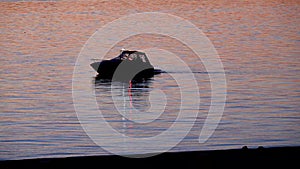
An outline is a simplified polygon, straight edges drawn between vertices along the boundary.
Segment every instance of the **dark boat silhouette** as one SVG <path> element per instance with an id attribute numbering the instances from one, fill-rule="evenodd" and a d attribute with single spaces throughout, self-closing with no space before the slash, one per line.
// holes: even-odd
<path id="1" fill-rule="evenodd" d="M 90 64 L 92 68 L 98 72 L 98 74 L 97 78 L 108 79 L 124 80 L 128 80 L 146 78 L 150 78 L 157 74 L 161 73 L 161 70 L 155 69 L 154 68 L 151 64 L 148 58 L 144 52 L 127 50 L 122 49 L 120 55 L 110 60 L 104 60 L 100 62 L 95 62 L 91 64 Z"/>

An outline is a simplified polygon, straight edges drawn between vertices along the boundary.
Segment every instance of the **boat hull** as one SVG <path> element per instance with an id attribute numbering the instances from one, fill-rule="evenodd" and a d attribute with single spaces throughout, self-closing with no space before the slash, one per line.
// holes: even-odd
<path id="1" fill-rule="evenodd" d="M 150 78 L 159 72 L 155 70 L 153 66 L 149 64 L 138 64 L 134 62 L 129 61 L 109 60 L 103 60 L 105 61 L 92 63 L 91 66 L 92 67 L 98 72 L 98 78 L 108 79 L 123 80 L 127 80 L 145 78 Z"/>

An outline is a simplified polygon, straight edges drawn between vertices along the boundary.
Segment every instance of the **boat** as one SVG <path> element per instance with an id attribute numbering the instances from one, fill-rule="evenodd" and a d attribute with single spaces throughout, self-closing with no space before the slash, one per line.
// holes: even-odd
<path id="1" fill-rule="evenodd" d="M 122 49 L 120 52 L 119 56 L 109 60 L 104 60 L 97 62 L 91 63 L 90 65 L 98 74 L 97 78 L 109 79 L 124 80 L 128 80 L 153 77 L 155 74 L 159 74 L 161 71 L 158 69 L 154 69 L 153 65 L 150 62 L 147 56 L 144 52 L 132 50 L 128 50 Z"/>

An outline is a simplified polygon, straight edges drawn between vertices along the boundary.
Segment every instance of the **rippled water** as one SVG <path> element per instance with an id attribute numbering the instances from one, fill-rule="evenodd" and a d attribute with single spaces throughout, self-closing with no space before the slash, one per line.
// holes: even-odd
<path id="1" fill-rule="evenodd" d="M 173 52 L 191 68 L 198 84 L 201 100 L 198 117 L 192 130 L 182 142 L 171 150 L 180 151 L 239 148 L 245 145 L 250 147 L 265 146 L 300 146 L 300 75 L 300 57 L 299 2 L 263 1 L 230 3 L 219 0 L 214 2 L 204 1 L 195 1 L 183 2 L 179 0 L 162 2 L 157 1 L 145 2 L 94 1 L 22 2 L 1 2 L 0 41 L 1 45 L 0 92 L 0 160 L 46 157 L 97 155 L 108 153 L 95 144 L 82 129 L 74 110 L 72 94 L 72 75 L 77 56 L 88 38 L 100 27 L 122 16 L 139 12 L 157 11 L 175 15 L 190 21 L 205 33 L 217 50 L 224 66 L 227 80 L 227 97 L 226 106 L 220 124 L 210 139 L 202 144 L 198 143 L 198 137 L 209 109 L 211 98 L 211 89 L 208 75 L 203 64 L 189 48 L 176 40 L 165 36 L 144 34 L 118 43 L 105 57 L 114 57 L 120 48 L 141 49 L 158 48 Z M 171 60 L 152 60 L 154 65 L 158 67 L 173 65 L 176 70 L 163 73 L 143 82 L 132 84 L 131 88 L 122 84 L 112 84 L 115 92 L 111 92 L 112 83 L 95 79 L 95 75 L 88 77 L 88 83 L 93 86 L 99 107 L 112 127 L 124 134 L 133 137 L 151 137 L 169 128 L 179 111 L 180 95 L 177 84 L 170 74 L 177 75 L 189 82 L 188 74 Z M 144 111 L 150 109 L 149 98 L 155 106 L 162 104 L 161 100 L 151 98 L 151 93 L 164 91 L 167 101 L 165 113 L 152 123 L 139 125 L 123 119 L 112 102 L 112 94 L 122 98 L 127 98 L 125 108 L 132 106 L 139 110 Z M 157 57 L 149 55 L 150 59 Z"/>

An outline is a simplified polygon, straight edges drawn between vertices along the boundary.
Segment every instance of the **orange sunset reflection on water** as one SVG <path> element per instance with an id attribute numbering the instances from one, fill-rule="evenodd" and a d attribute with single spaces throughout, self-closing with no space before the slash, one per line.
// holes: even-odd
<path id="1" fill-rule="evenodd" d="M 210 105 L 210 87 L 209 78 L 202 63 L 188 47 L 177 40 L 160 35 L 151 35 L 147 34 L 134 36 L 129 40 L 123 40 L 108 53 L 106 57 L 113 57 L 119 52 L 120 48 L 141 49 L 153 47 L 157 47 L 173 52 L 183 59 L 194 71 L 199 73 L 195 74 L 199 87 L 201 101 L 199 116 L 193 129 L 183 141 L 171 151 L 180 151 L 240 148 L 245 145 L 256 147 L 261 146 L 285 146 L 300 145 L 299 135 L 300 123 L 299 117 L 300 87 L 300 33 L 299 29 L 300 17 L 300 1 L 228 1 L 184 1 L 180 0 L 166 1 L 105 1 L 66 1 L 47 2 L 0 2 L 1 6 L 0 15 L 1 19 L 0 26 L 1 61 L 0 76 L 0 159 L 15 159 L 44 157 L 103 154 L 107 153 L 91 141 L 81 127 L 74 110 L 72 99 L 72 75 L 76 59 L 84 44 L 95 31 L 111 21 L 126 15 L 142 12 L 158 12 L 167 13 L 178 16 L 191 22 L 204 32 L 216 48 L 224 66 L 227 80 L 227 101 L 223 117 L 213 136 L 205 144 L 199 144 L 197 139 Z M 164 74 L 154 78 L 140 90 L 132 91 L 137 100 L 147 100 L 148 95 L 147 91 L 157 88 L 163 89 L 169 96 L 169 105 L 167 109 L 171 116 L 163 116 L 161 123 L 150 124 L 141 129 L 133 125 L 127 130 L 129 134 L 138 137 L 148 137 L 164 130 L 169 126 L 178 110 L 178 99 L 180 95 L 177 91 L 175 81 L 170 76 Z M 111 103 L 102 101 L 111 97 L 109 85 L 101 82 L 94 84 L 94 77 L 90 77 L 91 87 L 94 85 L 98 103 L 105 111 L 114 128 L 123 130 L 123 123 L 118 116 L 109 116 L 110 112 L 115 115 L 115 110 Z M 142 102 L 137 102 L 138 106 L 145 109 L 148 105 Z"/>

